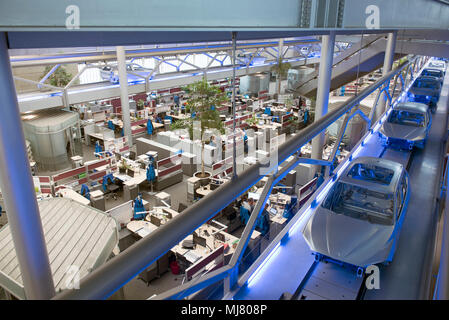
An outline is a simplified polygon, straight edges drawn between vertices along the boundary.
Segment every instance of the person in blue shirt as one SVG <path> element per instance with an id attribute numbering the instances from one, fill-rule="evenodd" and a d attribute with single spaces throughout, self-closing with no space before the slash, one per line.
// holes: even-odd
<path id="1" fill-rule="evenodd" d="M 174 102 L 177 109 L 179 109 L 179 104 L 180 100 L 179 96 L 175 94 L 174 97 Z"/>
<path id="2" fill-rule="evenodd" d="M 112 130 L 115 130 L 115 126 L 112 121 L 113 120 L 108 120 L 108 128 Z"/>
<path id="3" fill-rule="evenodd" d="M 267 209 L 269 206 L 268 201 L 265 205 L 265 207 L 261 213 L 257 221 L 256 222 L 256 230 L 260 232 L 261 232 L 262 236 L 264 236 L 269 232 L 270 228 L 270 223 L 269 214 L 267 210 Z"/>
<path id="4" fill-rule="evenodd" d="M 217 146 L 215 140 L 215 138 L 216 137 L 212 136 L 211 135 L 209 144 L 211 147 L 215 147 Z"/>
<path id="5" fill-rule="evenodd" d="M 307 124 L 309 119 L 309 110 L 307 107 L 304 112 L 304 124 Z"/>
<path id="6" fill-rule="evenodd" d="M 246 131 L 244 131 L 244 138 L 243 136 L 244 144 L 244 153 L 248 153 L 248 137 L 246 133 Z"/>

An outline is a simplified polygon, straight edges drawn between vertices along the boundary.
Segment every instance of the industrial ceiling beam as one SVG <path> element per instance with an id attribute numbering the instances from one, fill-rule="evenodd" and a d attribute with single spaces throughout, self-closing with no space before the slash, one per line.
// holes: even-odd
<path id="1" fill-rule="evenodd" d="M 336 29 L 346 30 L 374 28 L 379 29 L 409 29 L 424 28 L 449 29 L 449 5 L 440 1 L 418 0 L 411 1 L 407 0 L 343 0 L 322 1 L 300 0 L 283 0 L 281 6 L 277 1 L 265 0 L 229 0 L 221 3 L 218 11 L 216 2 L 195 0 L 190 1 L 178 0 L 167 1 L 153 0 L 135 0 L 129 5 L 124 6 L 121 0 L 99 0 L 95 1 L 81 0 L 70 2 L 64 1 L 40 0 L 37 7 L 35 0 L 0 1 L 0 31 L 100 31 L 213 31 L 254 31 Z M 116 41 L 114 45 L 126 45 Z M 31 7 L 34 10 L 24 10 Z M 401 11 L 401 16 L 395 13 Z M 53 42 L 57 39 L 47 39 Z M 103 11 L 99 15 L 98 10 Z"/>

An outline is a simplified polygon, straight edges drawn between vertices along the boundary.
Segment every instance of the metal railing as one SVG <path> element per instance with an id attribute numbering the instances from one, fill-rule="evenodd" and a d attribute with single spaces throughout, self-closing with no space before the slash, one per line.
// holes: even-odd
<path id="1" fill-rule="evenodd" d="M 297 152 L 308 142 L 344 115 L 351 112 L 361 101 L 372 93 L 389 84 L 392 79 L 411 65 L 415 68 L 417 63 L 421 67 L 424 61 L 421 57 L 405 62 L 381 78 L 375 83 L 363 90 L 356 96 L 352 97 L 342 106 L 330 112 L 281 145 L 277 151 L 279 165 L 288 159 L 291 155 L 295 155 L 279 173 L 274 169 L 264 174 L 262 168 L 267 172 L 265 163 L 258 162 L 247 169 L 231 182 L 222 185 L 211 195 L 205 197 L 185 210 L 183 214 L 179 215 L 111 260 L 88 275 L 81 281 L 79 290 L 67 290 L 54 297 L 58 299 L 102 299 L 107 298 L 146 268 L 199 227 L 209 220 L 266 175 L 270 176 L 264 192 L 251 216 L 237 249 L 229 264 L 205 275 L 197 280 L 191 281 L 157 296 L 164 299 L 174 298 L 179 299 L 220 281 L 224 280 L 225 293 L 242 285 L 267 257 L 275 246 L 279 244 L 285 234 L 298 219 L 298 214 L 294 216 L 281 232 L 262 253 L 250 267 L 243 276 L 238 279 L 238 264 L 241 260 L 243 252 L 247 245 L 256 221 L 262 207 L 270 193 L 272 186 L 278 181 L 293 167 L 303 160 L 297 156 Z M 328 165 L 333 162 L 321 161 L 318 165 Z M 318 161 L 309 158 L 308 161 Z"/>
<path id="2" fill-rule="evenodd" d="M 449 183 L 449 154 L 447 154 L 449 143 L 447 139 L 449 133 L 448 129 L 446 137 L 446 142 L 444 145 L 445 160 L 444 158 L 445 168 L 443 173 L 443 177 L 440 190 L 439 201 L 440 210 L 442 209 L 441 217 L 440 218 L 443 224 L 442 230 L 441 249 L 439 259 L 439 264 L 438 273 L 433 294 L 433 300 L 449 300 L 449 235 L 449 221 L 448 223 L 449 215 L 449 194 L 447 190 Z"/>

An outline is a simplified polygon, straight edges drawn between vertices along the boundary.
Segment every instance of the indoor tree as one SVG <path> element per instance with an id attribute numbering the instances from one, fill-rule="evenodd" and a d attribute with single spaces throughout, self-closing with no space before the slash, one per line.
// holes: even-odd
<path id="1" fill-rule="evenodd" d="M 62 66 L 60 66 L 51 74 L 47 80 L 52 86 L 59 87 L 64 87 L 69 83 L 72 78 L 72 75 L 66 71 L 66 69 Z M 42 78 L 46 76 L 54 66 L 48 65 L 45 69 Z"/>
<path id="2" fill-rule="evenodd" d="M 218 86 L 210 85 L 204 78 L 200 81 L 195 82 L 182 89 L 189 95 L 186 108 L 195 116 L 185 120 L 178 120 L 171 125 L 171 130 L 182 129 L 188 129 L 190 138 L 193 141 L 193 131 L 198 127 L 201 139 L 201 173 L 199 177 L 203 178 L 207 176 L 204 167 L 204 148 L 206 141 L 205 132 L 209 129 L 217 129 L 222 135 L 225 132 L 223 123 L 220 118 L 220 115 L 216 108 L 228 99 Z"/>
<path id="3" fill-rule="evenodd" d="M 278 96 L 280 94 L 281 86 L 281 80 L 287 76 L 288 70 L 291 68 L 291 64 L 287 62 L 283 62 L 283 58 L 279 57 L 276 64 L 272 66 L 271 71 L 276 74 L 277 84 L 277 92 Z"/>

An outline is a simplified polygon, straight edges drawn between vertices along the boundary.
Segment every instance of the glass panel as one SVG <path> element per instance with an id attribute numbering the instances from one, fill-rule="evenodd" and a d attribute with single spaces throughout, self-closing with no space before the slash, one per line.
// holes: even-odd
<path id="1" fill-rule="evenodd" d="M 412 112 L 403 110 L 393 110 L 390 115 L 388 121 L 390 123 L 391 123 L 416 127 L 424 127 L 425 125 L 425 114 Z"/>
<path id="2" fill-rule="evenodd" d="M 418 79 L 414 82 L 413 87 L 415 88 L 419 88 L 432 89 L 437 88 L 439 87 L 439 83 L 437 81 L 427 80 L 422 80 Z"/>

